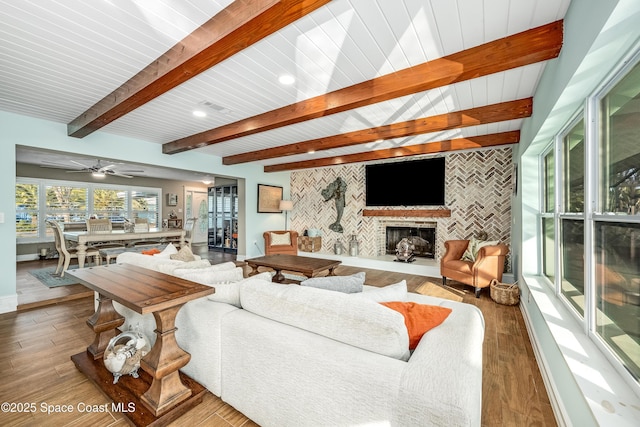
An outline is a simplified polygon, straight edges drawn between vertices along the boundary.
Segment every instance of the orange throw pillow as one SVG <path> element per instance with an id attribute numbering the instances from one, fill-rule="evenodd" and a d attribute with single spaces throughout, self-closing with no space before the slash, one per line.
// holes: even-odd
<path id="1" fill-rule="evenodd" d="M 158 249 L 156 248 L 152 248 L 154 249 L 144 250 L 143 249 L 142 254 L 147 255 L 152 255 L 157 254 L 162 252 Z"/>
<path id="2" fill-rule="evenodd" d="M 409 347 L 411 351 L 416 348 L 420 340 L 425 333 L 439 325 L 448 317 L 452 310 L 451 308 L 430 305 L 418 304 L 414 302 L 382 302 L 381 304 L 385 306 L 401 313 L 404 317 L 409 336 Z"/>

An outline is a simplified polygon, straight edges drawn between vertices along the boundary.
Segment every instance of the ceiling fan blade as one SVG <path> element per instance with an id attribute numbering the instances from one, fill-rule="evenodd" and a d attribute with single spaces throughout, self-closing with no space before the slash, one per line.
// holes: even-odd
<path id="1" fill-rule="evenodd" d="M 124 174 L 111 171 L 111 172 L 107 173 L 110 175 L 122 177 L 129 178 L 133 178 L 133 176 Z"/>
<path id="2" fill-rule="evenodd" d="M 88 173 L 93 171 L 87 170 L 68 170 L 65 172 L 70 173 Z"/>
<path id="3" fill-rule="evenodd" d="M 45 168 L 63 169 L 68 169 L 69 167 L 67 166 L 51 164 L 52 165 L 40 165 L 40 167 Z"/>
<path id="4" fill-rule="evenodd" d="M 120 172 L 129 173 L 143 173 L 146 171 L 139 169 L 129 169 L 127 170 L 123 170 Z"/>
<path id="5" fill-rule="evenodd" d="M 89 169 L 90 167 L 83 164 L 74 160 L 70 160 L 70 162 L 80 166 L 86 169 Z"/>
<path id="6" fill-rule="evenodd" d="M 98 169 L 101 171 L 110 170 L 116 165 L 113 164 L 111 164 L 106 166 L 102 166 Z M 99 164 L 98 165 L 99 167 Z"/>
<path id="7" fill-rule="evenodd" d="M 41 163 L 46 164 L 54 165 L 62 167 L 68 167 L 68 165 L 60 162 L 57 162 L 45 160 L 41 160 Z"/>

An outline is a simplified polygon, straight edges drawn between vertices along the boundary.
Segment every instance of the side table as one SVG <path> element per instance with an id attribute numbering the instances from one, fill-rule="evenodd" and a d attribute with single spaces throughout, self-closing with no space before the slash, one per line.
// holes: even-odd
<path id="1" fill-rule="evenodd" d="M 186 302 L 215 293 L 215 288 L 129 264 L 113 264 L 103 266 L 74 270 L 70 274 L 78 279 L 81 283 L 99 294 L 97 312 L 86 322 L 95 334 L 94 342 L 82 353 L 72 356 L 75 365 L 117 403 L 136 403 L 136 411 L 125 414 L 137 425 L 165 425 L 200 403 L 207 389 L 178 371 L 189 362 L 191 355 L 179 347 L 175 338 L 175 319 L 179 310 Z M 103 364 L 102 357 L 110 339 L 118 333 L 117 328 L 124 323 L 124 318 L 113 308 L 113 300 L 141 314 L 152 313 L 156 321 L 156 342 L 152 349 L 141 361 L 141 368 L 146 374 L 141 380 L 126 376 L 121 378 L 117 384 L 107 384 L 104 380 L 105 375 L 112 377 Z"/>

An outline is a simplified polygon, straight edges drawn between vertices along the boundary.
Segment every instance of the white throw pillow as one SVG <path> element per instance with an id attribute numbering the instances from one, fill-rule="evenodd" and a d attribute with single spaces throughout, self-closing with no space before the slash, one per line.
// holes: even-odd
<path id="1" fill-rule="evenodd" d="M 407 285 L 405 279 L 400 282 L 383 287 L 371 289 L 367 289 L 360 293 L 351 295 L 349 297 L 356 298 L 367 299 L 376 302 L 407 301 Z"/>
<path id="2" fill-rule="evenodd" d="M 365 279 L 365 272 L 361 272 L 348 276 L 331 276 L 311 278 L 303 281 L 299 284 L 302 286 L 306 286 L 346 293 L 358 293 L 362 292 Z"/>
<path id="3" fill-rule="evenodd" d="M 282 234 L 270 233 L 270 242 L 271 246 L 278 245 L 290 245 L 291 243 L 291 239 L 290 234 L 291 233 L 287 232 Z"/>
<path id="4" fill-rule="evenodd" d="M 263 281 L 271 282 L 271 276 L 269 272 L 263 272 L 234 283 L 215 283 L 211 285 L 215 288 L 215 293 L 206 297 L 212 301 L 230 304 L 235 306 L 241 308 L 240 293 L 240 287 L 243 283 L 247 283 L 256 281 L 265 282 Z"/>
<path id="5" fill-rule="evenodd" d="M 212 265 L 208 270 L 215 271 L 231 270 L 237 267 L 235 263 L 236 262 L 231 261 Z"/>
<path id="6" fill-rule="evenodd" d="M 162 252 L 153 255 L 154 257 L 170 259 L 170 255 L 177 254 L 178 252 L 177 248 L 171 243 L 169 243 L 163 250 Z"/>
<path id="7" fill-rule="evenodd" d="M 174 260 L 169 259 L 164 262 L 158 263 L 155 269 L 160 272 L 173 275 L 176 269 L 200 269 L 212 266 L 211 265 L 208 259 L 202 259 L 194 261 L 189 262 L 185 262 Z"/>

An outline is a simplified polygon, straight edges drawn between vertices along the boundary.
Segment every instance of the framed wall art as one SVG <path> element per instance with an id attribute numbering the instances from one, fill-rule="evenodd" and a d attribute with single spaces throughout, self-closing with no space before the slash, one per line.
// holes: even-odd
<path id="1" fill-rule="evenodd" d="M 177 206 L 178 202 L 178 195 L 173 193 L 167 193 L 167 205 L 170 206 Z"/>
<path id="2" fill-rule="evenodd" d="M 258 204 L 257 209 L 258 213 L 281 213 L 279 205 L 283 195 L 283 187 L 260 184 L 258 184 Z"/>

